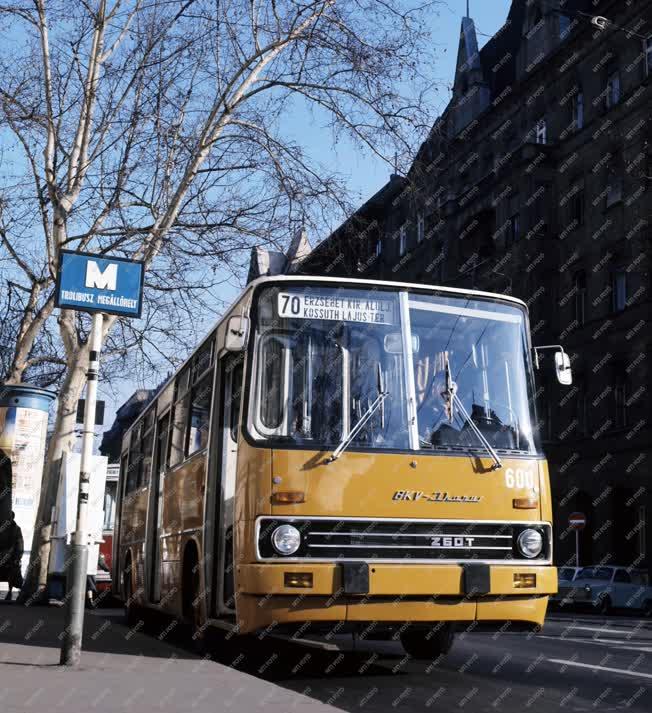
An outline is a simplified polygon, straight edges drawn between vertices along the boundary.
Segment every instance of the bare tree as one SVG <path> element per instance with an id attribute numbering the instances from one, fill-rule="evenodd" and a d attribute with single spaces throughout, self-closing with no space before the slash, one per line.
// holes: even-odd
<path id="1" fill-rule="evenodd" d="M 17 0 L 0 4 L 0 129 L 4 150 L 12 157 L 0 181 L 0 269 L 4 284 L 1 306 L 8 326 L 3 332 L 5 381 L 16 383 L 28 378 L 59 386 L 56 419 L 48 453 L 33 552 L 47 551 L 49 509 L 60 456 L 73 445 L 75 412 L 88 360 L 88 317 L 73 310 L 54 311 L 53 289 L 60 249 L 75 249 L 143 259 L 147 265 L 145 313 L 137 325 L 109 317 L 104 320 L 105 356 L 123 361 L 131 354 L 176 354 L 195 324 L 189 316 L 219 308 L 219 284 L 241 266 L 243 251 L 260 244 L 282 245 L 299 223 L 319 232 L 332 214 L 347 211 L 346 187 L 340 176 L 311 159 L 310 131 L 298 123 L 311 106 L 313 120 L 389 162 L 413 155 L 414 143 L 432 121 L 427 114 L 425 68 L 431 60 L 424 16 L 433 3 L 404 0 Z M 27 590 L 44 587 L 47 563 L 33 555 Z"/>

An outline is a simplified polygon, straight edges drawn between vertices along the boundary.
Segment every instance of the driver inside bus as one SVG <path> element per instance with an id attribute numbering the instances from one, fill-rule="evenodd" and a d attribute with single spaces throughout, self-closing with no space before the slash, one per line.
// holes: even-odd
<path id="1" fill-rule="evenodd" d="M 379 396 L 379 371 L 382 367 L 381 347 L 376 339 L 368 339 L 367 335 L 363 335 L 352 352 L 351 367 L 351 428 L 361 419 Z M 357 443 L 381 443 L 385 442 L 386 424 L 382 422 L 385 408 L 377 410 L 356 438 Z"/>
<path id="2" fill-rule="evenodd" d="M 450 406 L 446 398 L 446 374 L 445 367 L 447 352 L 435 352 L 429 353 L 427 348 L 415 363 L 415 387 L 417 399 L 417 409 L 419 433 L 422 444 L 435 445 L 450 441 L 450 431 L 456 430 L 450 423 Z M 443 431 L 448 432 L 442 440 Z"/>

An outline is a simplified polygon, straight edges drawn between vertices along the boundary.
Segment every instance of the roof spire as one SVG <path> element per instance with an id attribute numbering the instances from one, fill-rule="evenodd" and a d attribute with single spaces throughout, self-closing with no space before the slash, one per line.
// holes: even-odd
<path id="1" fill-rule="evenodd" d="M 469 0 L 466 0 L 466 17 L 470 17 L 470 15 Z"/>

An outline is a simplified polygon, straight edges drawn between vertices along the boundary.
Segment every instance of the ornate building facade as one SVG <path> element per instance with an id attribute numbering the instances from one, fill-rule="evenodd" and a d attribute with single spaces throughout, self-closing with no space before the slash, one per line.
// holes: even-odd
<path id="1" fill-rule="evenodd" d="M 650 265 L 652 202 L 652 2 L 648 0 L 514 0 L 505 26 L 479 50 L 474 22 L 467 16 L 462 21 L 456 73 L 451 101 L 433 126 L 405 177 L 395 176 L 301 263 L 301 271 L 465 287 L 516 295 L 529 305 L 534 344 L 563 344 L 572 357 L 575 385 L 565 390 L 553 383 L 551 369 L 540 370 L 537 403 L 542 441 L 550 462 L 556 509 L 557 563 L 574 562 L 575 540 L 568 526 L 568 513 L 578 510 L 587 514 L 588 525 L 581 535 L 580 564 L 607 562 L 652 568 L 652 530 L 647 523 L 652 507 L 652 358 Z"/>

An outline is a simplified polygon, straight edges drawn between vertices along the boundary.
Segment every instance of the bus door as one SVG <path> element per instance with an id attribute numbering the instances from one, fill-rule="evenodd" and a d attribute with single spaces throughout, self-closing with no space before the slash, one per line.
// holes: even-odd
<path id="1" fill-rule="evenodd" d="M 150 544 L 149 560 L 150 564 L 149 576 L 150 580 L 150 602 L 157 603 L 161 598 L 161 584 L 160 580 L 161 568 L 161 541 L 164 483 L 167 460 L 170 417 L 170 411 L 159 418 L 157 432 L 156 458 L 152 472 L 152 480 L 150 492 L 150 506 L 151 518 L 147 519 L 152 532 L 148 532 L 147 540 Z"/>
<path id="2" fill-rule="evenodd" d="M 241 402 L 244 353 L 224 355 L 219 364 L 220 394 L 219 414 L 217 420 L 219 425 L 217 442 L 218 452 L 216 462 L 218 473 L 215 503 L 216 525 L 214 538 L 216 559 L 213 575 L 214 585 L 211 590 L 215 593 L 214 609 L 219 614 L 234 613 L 233 542 L 233 512 L 236 475 L 237 455 L 237 445 L 240 427 L 240 410 Z"/>

